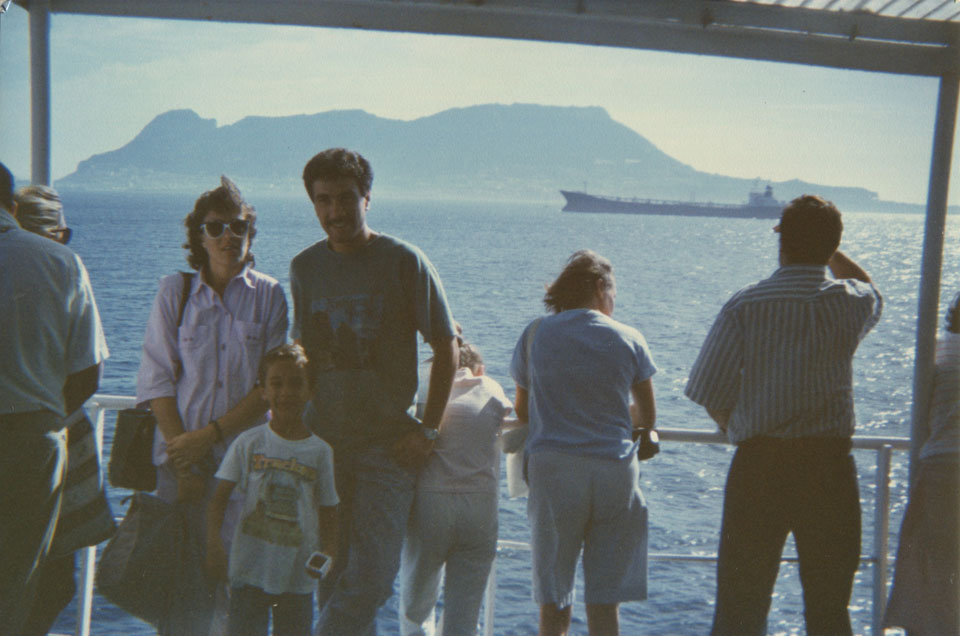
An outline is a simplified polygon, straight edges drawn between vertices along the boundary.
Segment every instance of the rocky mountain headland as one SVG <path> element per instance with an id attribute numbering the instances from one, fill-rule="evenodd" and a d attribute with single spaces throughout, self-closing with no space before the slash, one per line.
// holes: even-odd
<path id="1" fill-rule="evenodd" d="M 248 117 L 224 127 L 189 110 L 174 110 L 159 115 L 125 146 L 84 160 L 73 173 L 57 181 L 57 188 L 90 191 L 200 192 L 217 183 L 220 174 L 228 174 L 242 189 L 292 194 L 302 192 L 301 171 L 308 158 L 325 147 L 344 146 L 358 150 L 370 160 L 375 170 L 374 191 L 380 197 L 556 202 L 562 205 L 561 188 L 615 196 L 743 203 L 751 189 L 772 184 L 776 197 L 784 201 L 804 193 L 816 193 L 834 201 L 842 210 L 920 212 L 923 206 L 878 200 L 876 193 L 863 188 L 816 184 L 795 180 L 775 182 L 702 172 L 667 155 L 640 134 L 615 120 L 601 107 L 564 107 L 523 104 L 489 104 L 448 110 L 410 121 L 384 119 L 357 109 L 282 117 Z"/>

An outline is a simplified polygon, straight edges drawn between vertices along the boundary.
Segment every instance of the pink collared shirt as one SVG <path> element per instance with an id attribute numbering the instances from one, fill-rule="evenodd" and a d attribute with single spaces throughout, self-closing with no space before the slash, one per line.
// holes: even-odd
<path id="1" fill-rule="evenodd" d="M 227 284 L 222 300 L 197 274 L 193 276 L 178 338 L 176 324 L 183 279 L 179 273 L 162 278 L 147 325 L 137 381 L 137 403 L 146 408 L 152 399 L 175 396 L 185 432 L 196 430 L 228 412 L 255 387 L 260 359 L 267 351 L 286 342 L 288 322 L 286 296 L 278 281 L 247 267 Z M 154 462 L 159 465 L 166 461 L 166 446 L 158 429 L 154 446 Z M 232 439 L 226 439 L 214 447 L 215 459 L 220 460 Z M 183 365 L 179 380 L 175 377 L 177 360 Z M 266 422 L 264 415 L 256 424 Z"/>

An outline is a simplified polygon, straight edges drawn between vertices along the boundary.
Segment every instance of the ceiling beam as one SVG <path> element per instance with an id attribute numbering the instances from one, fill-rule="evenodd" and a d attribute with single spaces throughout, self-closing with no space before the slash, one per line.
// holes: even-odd
<path id="1" fill-rule="evenodd" d="M 706 0 L 471 0 L 204 0 L 193 2 L 179 0 L 50 0 L 51 11 L 63 13 L 353 28 L 402 32 L 490 37 L 624 47 L 914 75 L 939 76 L 960 73 L 960 24 L 953 22 L 894 18 L 866 13 L 850 13 L 740 2 Z M 17 0 L 27 6 L 30 0 Z"/>

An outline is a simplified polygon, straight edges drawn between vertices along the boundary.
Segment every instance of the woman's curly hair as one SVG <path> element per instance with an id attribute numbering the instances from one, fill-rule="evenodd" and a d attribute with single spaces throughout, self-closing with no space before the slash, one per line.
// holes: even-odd
<path id="1" fill-rule="evenodd" d="M 611 262 L 604 257 L 588 249 L 578 251 L 571 255 L 559 276 L 548 286 L 543 301 L 548 310 L 556 313 L 575 308 L 582 307 L 590 302 L 597 289 L 597 281 L 602 281 L 604 289 L 609 289 L 613 284 L 613 271 Z"/>
<path id="2" fill-rule="evenodd" d="M 184 218 L 187 240 L 182 246 L 189 251 L 186 257 L 189 265 L 196 270 L 203 270 L 208 264 L 209 257 L 202 244 L 203 234 L 201 227 L 207 214 L 212 210 L 231 215 L 236 214 L 250 223 L 247 236 L 251 245 L 256 233 L 256 213 L 253 207 L 244 200 L 235 184 L 225 176 L 221 176 L 221 186 L 203 193 L 196 201 L 193 210 Z M 251 250 L 247 252 L 246 262 L 253 266 L 256 261 Z"/>

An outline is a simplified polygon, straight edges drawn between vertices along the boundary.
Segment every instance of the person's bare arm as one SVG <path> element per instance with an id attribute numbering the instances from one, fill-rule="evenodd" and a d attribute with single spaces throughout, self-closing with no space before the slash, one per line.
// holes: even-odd
<path id="1" fill-rule="evenodd" d="M 529 405 L 529 395 L 526 389 L 516 384 L 516 397 L 514 407 L 518 420 L 525 423 L 529 423 L 529 413 L 528 409 Z"/>
<path id="2" fill-rule="evenodd" d="M 216 427 L 211 422 L 194 431 L 184 432 L 178 413 L 174 426 L 172 415 L 168 425 L 173 436 L 169 438 L 161 426 L 159 413 L 157 419 L 167 445 L 167 452 L 178 469 L 188 467 L 203 458 L 218 440 Z M 258 386 L 254 386 L 248 394 L 226 413 L 216 420 L 224 439 L 228 438 L 250 428 L 258 418 L 266 412 L 267 405 Z M 159 398 L 163 400 L 174 400 L 173 408 L 176 409 L 175 398 Z M 156 408 L 151 400 L 151 404 L 156 414 Z M 175 432 L 178 427 L 180 432 Z"/>
<path id="3" fill-rule="evenodd" d="M 827 264 L 836 279 L 852 278 L 867 283 L 871 283 L 872 281 L 868 274 L 854 261 L 838 249 L 831 257 Z"/>
<path id="4" fill-rule="evenodd" d="M 424 411 L 423 422 L 424 426 L 438 429 L 450 394 L 459 359 L 459 350 L 455 338 L 451 336 L 434 341 L 430 343 L 433 353 L 428 391 Z"/>
<path id="5" fill-rule="evenodd" d="M 634 424 L 635 428 L 646 428 L 651 429 L 655 427 L 656 415 L 656 405 L 652 381 L 652 377 L 648 379 L 636 384 L 631 387 L 631 392 L 634 398 L 634 404 L 635 408 L 631 414 L 634 418 Z"/>
<path id="6" fill-rule="evenodd" d="M 449 397 L 459 358 L 459 351 L 455 338 L 451 336 L 430 342 L 433 352 L 433 358 L 426 402 L 422 423 L 426 427 L 439 430 L 441 419 Z M 413 430 L 402 436 L 394 446 L 394 456 L 401 465 L 411 470 L 419 470 L 428 458 L 433 449 L 434 442 L 426 438 L 421 431 Z"/>
<path id="7" fill-rule="evenodd" d="M 95 393 L 99 386 L 102 365 L 98 363 L 76 373 L 68 375 L 64 383 L 63 392 L 66 413 L 70 414 L 79 408 Z"/>
<path id="8" fill-rule="evenodd" d="M 328 555 L 332 561 L 336 560 L 338 556 L 339 538 L 339 521 L 338 506 L 318 506 L 318 528 L 322 551 Z"/>
<path id="9" fill-rule="evenodd" d="M 222 527 L 226 510 L 230 496 L 236 484 L 234 481 L 218 480 L 216 488 L 207 509 L 206 557 L 205 564 L 208 574 L 218 580 L 226 580 L 227 576 L 228 556 L 225 550 L 221 536 Z"/>

